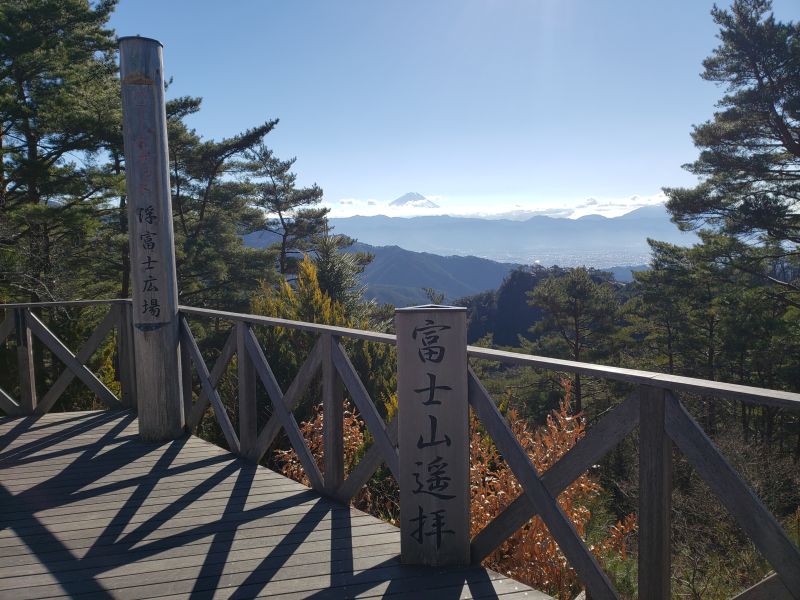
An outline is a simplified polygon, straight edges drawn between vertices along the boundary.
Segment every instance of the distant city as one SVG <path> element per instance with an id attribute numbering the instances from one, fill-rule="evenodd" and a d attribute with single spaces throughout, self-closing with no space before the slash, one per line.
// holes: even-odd
<path id="1" fill-rule="evenodd" d="M 499 287 L 505 278 L 515 267 L 532 265 L 570 267 L 584 266 L 610 271 L 619 282 L 632 282 L 632 272 L 645 269 L 650 261 L 648 238 L 685 246 L 695 243 L 697 239 L 693 233 L 682 232 L 672 223 L 664 206 L 660 204 L 639 208 L 621 216 L 610 218 L 598 215 L 587 215 L 577 219 L 539 215 L 524 219 L 477 218 L 446 215 L 428 216 L 392 217 L 383 215 L 334 218 L 329 220 L 333 233 L 345 234 L 358 240 L 352 249 L 371 253 L 374 258 L 361 277 L 366 297 L 404 307 L 426 301 L 424 287 L 443 292 L 449 302 Z M 425 210 L 439 208 L 423 195 L 410 192 L 391 203 L 395 206 L 415 206 Z M 266 231 L 245 235 L 245 242 L 252 247 L 267 247 L 277 241 L 276 236 Z"/>

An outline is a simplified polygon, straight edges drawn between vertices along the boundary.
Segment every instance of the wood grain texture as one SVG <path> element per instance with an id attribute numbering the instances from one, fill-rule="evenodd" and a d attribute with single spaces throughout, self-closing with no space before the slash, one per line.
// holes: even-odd
<path id="1" fill-rule="evenodd" d="M 557 462 L 541 475 L 541 479 L 551 496 L 556 497 L 562 492 L 579 476 L 601 460 L 605 455 L 637 426 L 639 419 L 639 394 L 634 392 L 590 429 L 584 437 Z M 471 545 L 472 562 L 478 564 L 536 514 L 536 509 L 527 495 L 523 493 L 519 496 L 501 513 L 481 530 L 473 539 Z"/>
<path id="2" fill-rule="evenodd" d="M 324 481 L 313 455 L 305 442 L 294 415 L 287 407 L 283 397 L 283 394 L 254 333 L 250 329 L 245 337 L 245 347 L 251 358 L 255 371 L 265 388 L 272 402 L 274 413 L 280 421 L 292 446 L 296 453 L 313 488 L 320 492 L 324 491 Z"/>
<path id="3" fill-rule="evenodd" d="M 114 327 L 118 319 L 118 315 L 112 307 L 101 322 L 95 329 L 89 338 L 79 350 L 76 356 L 77 361 L 84 364 L 89 360 L 96 351 L 100 344 Z M 65 369 L 42 398 L 35 410 L 35 414 L 44 414 L 48 412 L 73 380 L 76 375 L 69 369 Z"/>
<path id="4" fill-rule="evenodd" d="M 800 409 L 800 394 L 779 390 L 771 390 L 741 385 L 645 371 L 580 362 L 479 347 L 468 346 L 468 356 L 503 363 L 581 374 L 618 381 L 697 393 L 712 397 L 725 398 L 753 403 L 787 408 L 796 410 Z"/>
<path id="5" fill-rule="evenodd" d="M 613 586 L 595 558 L 583 542 L 571 522 L 560 507 L 555 499 L 546 489 L 526 452 L 520 445 L 504 418 L 474 373 L 470 369 L 469 378 L 469 399 L 472 407 L 535 507 L 538 514 L 587 589 L 595 599 L 601 600 L 618 598 Z"/>
<path id="6" fill-rule="evenodd" d="M 112 409 L 121 409 L 122 405 L 113 393 L 79 360 L 72 353 L 36 316 L 30 313 L 25 317 L 30 329 L 43 344 L 48 347 L 59 360 L 77 377 L 105 404 Z"/>
<path id="7" fill-rule="evenodd" d="M 134 339 L 132 313 L 132 306 L 130 302 L 120 302 L 111 305 L 118 315 L 117 330 L 117 355 L 121 392 L 121 401 L 124 407 L 136 409 L 137 406 Z"/>
<path id="8" fill-rule="evenodd" d="M 235 328 L 233 328 L 228 336 L 216 361 L 210 372 L 209 381 L 215 389 L 236 352 L 237 337 Z M 186 428 L 191 432 L 198 426 L 210 401 L 205 389 L 201 387 L 201 391 L 199 396 L 192 406 L 187 418 Z M 185 351 L 189 353 L 191 358 L 190 342 L 187 342 Z M 183 348 L 184 344 L 181 340 Z"/>
<path id="9" fill-rule="evenodd" d="M 194 394 L 193 385 L 191 352 L 187 344 L 182 341 L 182 335 L 179 339 L 179 346 L 181 369 L 183 406 L 185 418 L 185 426 L 187 431 L 192 432 L 194 428 L 190 426 L 190 419 L 194 402 Z M 212 381 L 212 385 L 216 386 L 218 382 L 213 381 L 213 368 L 210 374 Z"/>
<path id="10" fill-rule="evenodd" d="M 323 405 L 324 485 L 326 495 L 333 496 L 344 480 L 344 437 L 343 420 L 344 416 L 343 405 L 344 400 L 343 385 L 334 365 L 332 355 L 333 345 L 339 343 L 338 338 L 328 334 L 322 334 L 322 383 Z"/>
<path id="11" fill-rule="evenodd" d="M 358 339 L 380 343 L 394 344 L 395 336 L 390 334 L 329 325 L 318 324 L 301 321 L 297 321 L 265 316 L 186 306 L 181 305 L 180 309 L 183 313 L 197 316 L 212 317 L 237 322 L 247 322 L 253 325 L 264 325 L 281 327 L 323 334 L 324 333 L 347 338 Z"/>
<path id="12" fill-rule="evenodd" d="M 785 587 L 796 597 L 800 597 L 800 550 L 788 537 L 780 525 L 751 489 L 738 475 L 674 395 L 668 394 L 666 401 L 666 412 L 665 421 L 667 433 L 741 527 L 759 551 L 770 563 L 777 573 Z"/>
<path id="13" fill-rule="evenodd" d="M 549 597 L 491 571 L 474 566 L 456 569 L 425 569 L 400 565 L 398 529 L 365 514 L 333 502 L 265 468 L 255 466 L 194 437 L 157 444 L 137 442 L 137 422 L 129 413 L 51 413 L 38 419 L 0 419 L 0 433 L 15 432 L 16 450 L 0 452 L 0 500 L 6 517 L 0 535 L 0 597 L 21 600 L 37 598 L 128 599 L 206 597 L 263 598 L 316 598 L 371 597 L 524 598 L 545 600 Z M 39 453 L 39 448 L 60 450 L 61 468 L 49 471 L 38 483 L 12 485 L 19 472 L 43 473 L 52 459 Z"/>
<path id="14" fill-rule="evenodd" d="M 289 412 L 295 409 L 306 389 L 321 367 L 322 343 L 321 337 L 316 342 L 308 356 L 296 375 L 283 397 L 283 402 Z M 278 415 L 274 414 L 264 426 L 259 434 L 255 444 L 254 455 L 256 462 L 260 461 L 271 445 L 282 427 L 282 423 Z"/>
<path id="15" fill-rule="evenodd" d="M 119 40 L 122 107 L 122 122 L 128 217 L 136 381 L 140 434 L 144 439 L 158 441 L 177 438 L 184 434 L 185 423 L 179 350 L 180 327 L 178 319 L 178 296 L 172 214 L 162 49 L 161 44 L 154 40 L 128 37 Z"/>
<path id="16" fill-rule="evenodd" d="M 16 347 L 17 359 L 18 378 L 20 389 L 20 395 L 19 406 L 22 413 L 28 415 L 33 414 L 38 403 L 38 396 L 36 384 L 35 365 L 33 354 L 33 345 L 32 332 L 30 327 L 33 314 L 25 309 L 18 309 L 14 310 L 15 321 L 17 349 Z"/>
<path id="17" fill-rule="evenodd" d="M 446 306 L 423 306 L 395 310 L 395 329 L 397 336 L 397 379 L 400 523 L 401 533 L 401 556 L 404 563 L 433 566 L 470 564 L 470 447 L 466 341 L 466 309 Z"/>
<path id="18" fill-rule="evenodd" d="M 239 436 L 241 456 L 252 459 L 257 435 L 256 377 L 256 373 L 247 348 L 247 339 L 252 333 L 247 323 L 237 323 L 236 327 L 237 349 L 238 401 Z"/>
<path id="19" fill-rule="evenodd" d="M 800 410 L 800 394 L 781 390 L 773 390 L 646 371 L 586 363 L 472 346 L 467 346 L 468 356 L 502 363 L 573 373 L 578 373 L 613 380 L 698 393 L 712 397 L 726 398 L 751 403 Z M 391 334 L 281 319 L 249 314 L 186 306 L 179 306 L 184 313 L 208 318 L 218 318 L 236 322 L 247 322 L 253 324 L 284 327 L 319 333 L 327 333 L 344 338 L 357 339 L 392 345 L 396 345 L 396 336 Z M 0 309 L 47 307 L 87 306 L 101 304 L 132 304 L 130 299 L 107 299 L 33 303 L 0 304 Z"/>
<path id="20" fill-rule="evenodd" d="M 332 352 L 333 360 L 337 370 L 374 439 L 374 443 L 382 455 L 384 460 L 396 479 L 399 479 L 399 471 L 398 452 L 386 433 L 386 426 L 343 348 L 338 343 L 332 345 Z"/>
<path id="21" fill-rule="evenodd" d="M 783 584 L 777 574 L 773 573 L 765 578 L 763 580 L 732 598 L 731 600 L 797 600 L 797 596 L 792 596 Z"/>
<path id="22" fill-rule="evenodd" d="M 665 431 L 665 390 L 646 386 L 640 386 L 640 430 L 639 485 L 640 491 L 638 517 L 639 524 L 638 549 L 638 589 L 641 597 L 656 600 L 669 600 L 671 596 L 670 523 L 672 480 L 672 445 Z"/>
<path id="23" fill-rule="evenodd" d="M 214 385 L 211 381 L 210 374 L 185 318 L 181 317 L 181 342 L 187 345 L 193 363 L 205 394 L 209 398 L 218 422 L 228 445 L 232 452 L 238 454 L 240 450 L 239 440 L 222 401 Z"/>

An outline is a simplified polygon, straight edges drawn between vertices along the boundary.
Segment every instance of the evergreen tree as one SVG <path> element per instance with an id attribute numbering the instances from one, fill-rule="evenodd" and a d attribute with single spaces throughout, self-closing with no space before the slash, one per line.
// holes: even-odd
<path id="1" fill-rule="evenodd" d="M 321 291 L 334 301 L 343 305 L 348 315 L 358 318 L 368 318 L 375 303 L 365 302 L 364 297 L 366 286 L 360 281 L 359 276 L 373 259 L 373 255 L 362 252 L 351 252 L 345 251 L 356 241 L 351 238 L 340 234 L 330 235 L 326 233 L 319 240 L 313 262 L 317 270 L 317 277 Z"/>
<path id="2" fill-rule="evenodd" d="M 735 0 L 728 11 L 715 6 L 711 14 L 720 28 L 720 44 L 704 62 L 704 78 L 727 87 L 713 119 L 695 127 L 692 136 L 701 156 L 686 169 L 702 179 L 695 188 L 667 188 L 668 208 L 682 228 L 709 227 L 721 236 L 720 258 L 780 286 L 789 294 L 798 292 L 798 281 L 774 276 L 775 263 L 798 263 L 800 236 L 800 25 L 793 23 L 780 23 L 773 18 L 770 0 Z"/>
<path id="3" fill-rule="evenodd" d="M 637 368 L 650 368 L 671 373 L 682 372 L 683 356 L 681 344 L 687 333 L 687 295 L 691 288 L 688 267 L 683 260 L 685 249 L 663 242 L 648 240 L 652 254 L 650 269 L 633 273 L 635 294 L 624 306 L 624 314 L 628 322 L 627 333 L 632 337 L 633 363 Z"/>
<path id="4" fill-rule="evenodd" d="M 267 212 L 270 218 L 265 229 L 280 237 L 276 245 L 278 252 L 278 269 L 281 274 L 286 275 L 295 274 L 298 263 L 303 254 L 316 250 L 318 242 L 326 230 L 328 209 L 315 206 L 322 200 L 323 191 L 315 184 L 309 187 L 296 187 L 296 174 L 290 171 L 297 159 L 279 160 L 267 146 L 261 145 L 249 153 L 251 168 L 260 181 L 257 183 L 258 205 Z"/>
<path id="5" fill-rule="evenodd" d="M 87 0 L 37 0 L 26 2 L 6 2 L 0 5 L 0 230 L 0 282 L 8 297 L 36 301 L 108 293 L 107 264 L 101 252 L 110 234 L 100 217 L 108 208 L 109 191 L 119 180 L 97 163 L 99 149 L 107 148 L 119 121 L 119 95 L 114 55 L 116 43 L 107 23 L 116 1 L 106 0 L 90 5 Z"/>
<path id="6" fill-rule="evenodd" d="M 608 345 L 616 320 L 618 307 L 613 288 L 607 280 L 595 281 L 586 268 L 574 268 L 562 276 L 551 275 L 528 295 L 529 303 L 543 311 L 543 320 L 535 326 L 537 332 L 554 333 L 564 353 L 572 360 L 579 361 L 598 357 Z M 573 393 L 576 413 L 581 413 L 583 396 L 580 374 L 574 373 Z M 594 278 L 600 278 L 596 272 Z"/>
<path id="7" fill-rule="evenodd" d="M 205 140 L 183 123 L 184 118 L 200 109 L 201 99 L 184 97 L 169 102 L 167 108 L 176 251 L 180 297 L 183 302 L 245 311 L 252 292 L 259 288 L 259 281 L 272 281 L 274 254 L 244 246 L 241 235 L 262 229 L 265 225 L 264 215 L 258 206 L 255 187 L 249 181 L 252 172 L 243 157 L 254 148 L 262 144 L 264 137 L 276 126 L 276 119 L 221 141 Z"/>
<path id="8" fill-rule="evenodd" d="M 292 286 L 285 279 L 276 286 L 264 285 L 252 296 L 251 313 L 291 320 L 363 329 L 370 328 L 370 324 L 362 314 L 350 314 L 346 305 L 333 299 L 321 289 L 316 266 L 307 254 L 298 264 L 296 280 Z M 342 339 L 343 343 L 368 392 L 378 407 L 387 410 L 386 405 L 391 404 L 396 388 L 396 366 L 393 346 L 382 344 Z M 306 359 L 317 338 L 316 334 L 289 328 L 270 327 L 259 330 L 259 338 L 275 375 L 284 390 L 290 384 L 300 366 Z M 304 410 L 307 417 L 312 403 L 317 402 L 320 396 L 318 390 L 312 390 L 307 396 Z"/>
<path id="9" fill-rule="evenodd" d="M 556 267 L 552 267 L 552 271 L 538 265 L 527 267 L 519 267 L 510 272 L 505 278 L 496 295 L 496 302 L 495 325 L 492 329 L 493 333 L 494 343 L 501 346 L 517 346 L 520 342 L 520 337 L 526 335 L 531 327 L 542 318 L 541 308 L 530 303 L 526 294 L 531 291 L 552 273 L 562 272 Z"/>

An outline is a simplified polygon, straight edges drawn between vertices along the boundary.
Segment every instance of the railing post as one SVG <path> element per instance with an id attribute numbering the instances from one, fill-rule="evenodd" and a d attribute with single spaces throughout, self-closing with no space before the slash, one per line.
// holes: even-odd
<path id="1" fill-rule="evenodd" d="M 118 312 L 117 331 L 117 354 L 121 393 L 121 403 L 127 408 L 136 409 L 136 382 L 132 322 L 132 306 L 128 301 L 115 306 Z"/>
<path id="2" fill-rule="evenodd" d="M 257 433 L 256 386 L 256 373 L 246 343 L 246 336 L 250 335 L 250 324 L 243 322 L 236 323 L 237 347 L 238 389 L 238 409 L 239 431 L 240 453 L 243 457 L 250 458 L 254 450 Z"/>
<path id="3" fill-rule="evenodd" d="M 462 308 L 429 305 L 396 310 L 395 316 L 398 360 L 398 395 L 401 549 L 401 559 L 405 564 L 440 565 L 462 565 L 470 562 L 470 524 L 468 386 L 466 343 L 466 311 Z"/>
<path id="4" fill-rule="evenodd" d="M 36 386 L 33 351 L 33 337 L 26 318 L 27 310 L 23 308 L 14 309 L 17 347 L 17 356 L 20 390 L 20 407 L 23 415 L 33 415 L 38 402 Z"/>
<path id="5" fill-rule="evenodd" d="M 343 385 L 333 363 L 332 351 L 333 345 L 339 343 L 339 338 L 330 334 L 322 334 L 323 345 L 322 360 L 323 425 L 324 451 L 324 490 L 326 494 L 333 495 L 344 480 L 343 399 Z"/>
<path id="6" fill-rule="evenodd" d="M 639 524 L 638 591 L 639 598 L 657 600 L 669 600 L 671 596 L 670 526 L 672 468 L 671 442 L 665 430 L 665 390 L 648 386 L 640 386 L 640 436 L 639 481 L 640 491 L 638 520 Z"/>
<path id="7" fill-rule="evenodd" d="M 124 37 L 119 39 L 123 127 L 127 194 L 133 309 L 133 322 L 137 402 L 140 434 L 144 440 L 162 441 L 177 438 L 184 434 L 184 412 L 179 350 L 179 330 L 178 299 L 169 171 L 163 72 L 162 47 L 158 41 L 139 37 Z"/>
<path id="8" fill-rule="evenodd" d="M 193 406 L 193 389 L 191 353 L 188 343 L 184 339 L 182 331 L 179 336 L 180 361 L 181 367 L 182 389 L 184 413 L 187 429 L 189 433 L 193 433 L 188 423 L 190 414 Z"/>

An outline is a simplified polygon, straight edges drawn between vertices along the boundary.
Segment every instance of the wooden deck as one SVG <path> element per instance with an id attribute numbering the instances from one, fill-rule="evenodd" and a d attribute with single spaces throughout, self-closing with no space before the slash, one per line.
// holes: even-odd
<path id="1" fill-rule="evenodd" d="M 399 530 L 364 513 L 333 503 L 307 488 L 265 468 L 251 465 L 195 437 L 162 444 L 145 444 L 138 439 L 136 420 L 129 412 L 83 412 L 0 419 L 0 598 L 14 599 L 71 597 L 90 598 L 235 598 L 268 597 L 288 598 L 403 597 L 447 599 L 463 598 L 544 599 L 548 597 L 517 582 L 482 568 L 437 569 L 402 566 L 399 561 Z"/>

